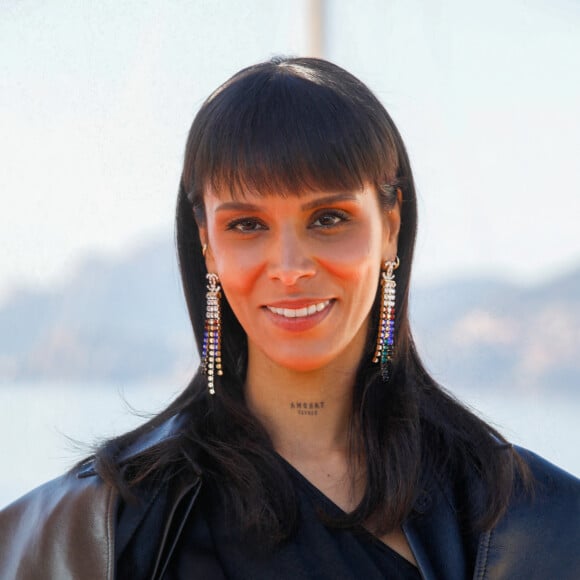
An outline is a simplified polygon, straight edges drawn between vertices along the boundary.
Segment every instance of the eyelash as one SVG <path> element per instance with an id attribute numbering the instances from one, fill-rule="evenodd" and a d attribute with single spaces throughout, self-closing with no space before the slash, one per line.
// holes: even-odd
<path id="1" fill-rule="evenodd" d="M 226 230 L 236 230 L 242 233 L 252 233 L 259 230 L 255 228 L 249 229 L 241 229 L 239 226 L 250 223 L 254 226 L 258 225 L 262 226 L 258 229 L 265 229 L 265 226 L 258 219 L 254 218 L 239 218 L 227 223 Z"/>
<path id="2" fill-rule="evenodd" d="M 350 217 L 348 213 L 341 210 L 336 209 L 332 210 L 321 210 L 312 222 L 310 227 L 325 229 L 331 229 L 343 223 L 350 221 Z M 250 217 L 246 217 L 233 220 L 226 225 L 226 230 L 231 231 L 235 230 L 243 233 L 251 233 L 268 228 L 259 219 Z M 317 226 L 313 225 L 317 222 L 326 217 L 337 218 L 337 221 L 328 225 L 321 224 Z M 250 225 L 250 229 L 242 229 L 243 224 Z"/>
<path id="3" fill-rule="evenodd" d="M 321 218 L 330 217 L 339 219 L 335 223 L 328 225 L 324 225 L 316 226 L 325 229 L 329 229 L 337 226 L 343 223 L 350 221 L 350 217 L 348 213 L 341 210 L 336 209 L 332 210 L 322 210 L 315 219 L 313 223 L 318 222 Z"/>

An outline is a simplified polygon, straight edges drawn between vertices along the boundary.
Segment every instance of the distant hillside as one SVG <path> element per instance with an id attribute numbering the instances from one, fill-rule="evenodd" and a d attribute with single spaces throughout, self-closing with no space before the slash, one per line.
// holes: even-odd
<path id="1" fill-rule="evenodd" d="M 190 374 L 198 362 L 181 289 L 173 244 L 169 239 L 150 243 L 126 258 L 113 261 L 92 258 L 84 261 L 70 282 L 57 292 L 36 292 L 30 289 L 19 291 L 0 308 L 0 382 L 19 380 L 174 380 Z M 580 381 L 580 274 L 580 270 L 534 287 L 524 288 L 489 279 L 448 281 L 439 285 L 414 287 L 411 298 L 411 316 L 417 344 L 428 368 L 441 383 L 453 387 L 544 390 L 576 389 Z"/>
<path id="2" fill-rule="evenodd" d="M 546 391 L 577 389 L 580 384 L 580 269 L 565 276 L 528 288 L 487 280 L 454 281 L 436 286 L 416 288 L 412 296 L 412 320 L 419 349 L 433 374 L 445 384 L 455 386 Z"/>
<path id="3" fill-rule="evenodd" d="M 174 249 L 171 240 L 163 240 L 144 246 L 124 260 L 113 261 L 91 258 L 83 262 L 71 281 L 58 292 L 42 293 L 26 290 L 18 292 L 0 310 L 0 380 L 24 380 L 47 379 L 69 380 L 148 379 L 167 378 L 191 371 L 197 360 L 185 305 L 182 296 Z"/>

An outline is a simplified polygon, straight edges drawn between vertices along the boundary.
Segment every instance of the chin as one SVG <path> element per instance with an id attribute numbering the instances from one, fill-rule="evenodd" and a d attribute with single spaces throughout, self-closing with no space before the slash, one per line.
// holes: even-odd
<path id="1" fill-rule="evenodd" d="M 303 373 L 319 371 L 329 366 L 333 359 L 329 357 L 309 357 L 307 358 L 303 356 L 285 356 L 283 357 L 272 357 L 271 360 L 277 365 L 290 371 Z"/>

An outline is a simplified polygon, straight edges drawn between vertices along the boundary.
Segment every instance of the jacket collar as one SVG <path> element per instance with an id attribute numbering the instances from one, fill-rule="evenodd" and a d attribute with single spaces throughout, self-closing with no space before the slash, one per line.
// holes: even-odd
<path id="1" fill-rule="evenodd" d="M 463 580 L 471 577 L 469 570 L 473 568 L 470 560 L 475 558 L 477 538 L 469 538 L 461 528 L 456 499 L 449 484 L 434 481 L 429 493 L 423 493 L 417 501 L 413 512 L 403 524 L 403 531 L 414 555 L 423 578 L 429 580 L 444 578 L 448 580 Z"/>
<path id="2" fill-rule="evenodd" d="M 449 484 L 434 481 L 429 492 L 421 494 L 416 503 L 412 514 L 403 525 L 403 530 L 415 557 L 423 578 L 427 580 L 442 578 L 449 580 L 463 580 L 469 576 L 470 563 L 466 557 L 467 543 L 465 536 L 460 527 L 455 495 Z M 184 522 L 190 512 L 199 491 L 200 480 L 193 482 L 183 480 L 180 484 L 179 479 L 174 483 L 169 503 L 172 504 L 156 566 L 157 571 L 164 569 L 182 530 Z M 122 465 L 163 442 L 179 436 L 187 419 L 184 413 L 174 416 L 143 434 L 120 454 L 118 461 Z M 145 515 L 151 501 L 160 501 L 156 493 L 147 503 L 138 508 L 130 527 L 132 531 Z M 77 470 L 77 477 L 84 478 L 96 475 L 94 460 L 90 459 Z M 171 538 L 167 536 L 169 529 L 173 529 L 177 535 Z M 185 504 L 185 509 L 176 509 L 179 504 Z M 190 459 L 194 468 L 200 473 L 194 462 Z M 175 522 L 176 515 L 179 521 Z"/>
<path id="3" fill-rule="evenodd" d="M 473 511 L 483 500 L 475 494 L 477 474 L 468 473 L 441 481 L 433 477 L 429 492 L 420 496 L 411 515 L 403 525 L 403 530 L 417 561 L 422 577 L 426 580 L 461 580 L 472 577 L 485 578 L 574 577 L 580 566 L 580 560 L 574 547 L 580 534 L 580 486 L 577 479 L 565 473 L 529 452 L 517 450 L 531 468 L 537 483 L 533 511 L 528 497 L 516 498 L 494 531 L 479 535 L 468 529 L 473 520 Z M 182 531 L 183 526 L 192 509 L 201 485 L 200 477 L 175 477 L 170 490 L 159 482 L 155 494 L 147 494 L 153 504 L 165 500 L 167 515 L 162 546 L 157 556 L 156 569 L 162 574 Z M 167 440 L 178 436 L 188 418 L 186 414 L 179 414 L 144 433 L 120 455 L 118 462 L 122 464 Z M 95 473 L 93 460 L 79 467 L 78 477 L 87 477 Z M 131 535 L 146 515 L 142 508 L 132 519 L 128 528 Z M 190 460 L 194 469 L 199 472 L 199 466 Z M 546 536 L 546 529 L 553 532 Z M 529 547 L 543 548 L 534 550 Z"/>

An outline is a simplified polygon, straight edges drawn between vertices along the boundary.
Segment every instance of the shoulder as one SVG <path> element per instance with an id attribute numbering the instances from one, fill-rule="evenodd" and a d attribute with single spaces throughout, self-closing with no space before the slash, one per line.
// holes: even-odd
<path id="1" fill-rule="evenodd" d="M 575 536 L 576 544 L 580 541 L 580 480 L 571 474 L 554 465 L 531 451 L 519 448 L 514 449 L 527 464 L 531 471 L 533 478 L 533 488 L 530 494 L 517 494 L 512 501 L 506 515 L 503 519 L 504 525 L 515 529 L 518 525 L 526 528 L 528 534 L 538 537 L 542 536 L 546 542 L 546 532 L 557 529 L 562 533 L 566 531 Z M 562 538 L 554 538 L 554 545 L 562 543 Z"/>
<path id="2" fill-rule="evenodd" d="M 77 473 L 69 473 L 45 484 L 21 498 L 0 512 L 0 577 L 24 579 L 39 577 L 40 569 L 51 577 L 89 577 L 112 578 L 114 566 L 114 523 L 117 495 L 112 487 L 105 484 L 97 477 L 79 478 Z M 64 549 L 65 546 L 75 546 L 79 549 Z"/>
<path id="3" fill-rule="evenodd" d="M 118 523 L 117 518 L 120 503 L 119 495 L 114 486 L 103 481 L 96 472 L 94 462 L 90 460 L 70 472 L 39 487 L 0 511 L 0 578 L 14 578 L 25 580 L 41 577 L 68 578 L 113 578 L 115 562 L 115 548 Z M 175 417 L 145 431 L 120 453 L 118 459 L 120 466 L 158 446 L 178 434 L 183 423 L 182 417 Z M 145 495 L 151 495 L 151 490 L 146 490 Z"/>
<path id="4" fill-rule="evenodd" d="M 529 494 L 516 494 L 503 517 L 493 529 L 481 537 L 476 569 L 481 574 L 480 578 L 506 578 L 510 577 L 542 578 L 555 577 L 564 579 L 576 577 L 580 566 L 580 553 L 577 548 L 580 543 L 580 480 L 528 450 L 516 448 L 517 452 L 528 465 L 534 478 L 533 492 Z"/>
<path id="5" fill-rule="evenodd" d="M 534 479 L 534 493 L 532 497 L 532 505 L 539 509 L 543 506 L 549 506 L 552 514 L 555 508 L 568 508 L 570 514 L 580 515 L 580 479 L 558 467 L 536 454 L 526 449 L 515 447 L 515 450 L 530 468 Z"/>

